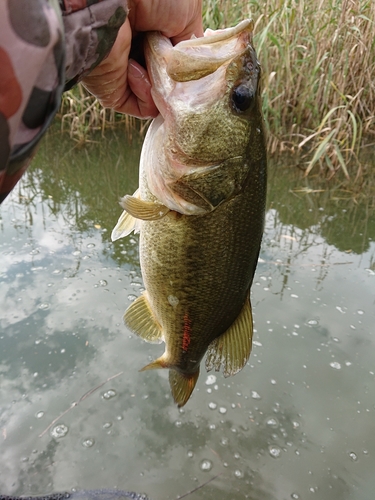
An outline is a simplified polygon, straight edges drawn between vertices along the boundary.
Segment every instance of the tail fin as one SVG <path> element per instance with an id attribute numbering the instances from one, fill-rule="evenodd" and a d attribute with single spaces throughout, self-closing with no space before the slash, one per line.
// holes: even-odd
<path id="1" fill-rule="evenodd" d="M 169 379 L 172 395 L 176 404 L 180 407 L 184 406 L 190 397 L 195 386 L 199 375 L 199 367 L 198 370 L 191 374 L 183 374 L 173 369 L 170 370 L 169 375 Z"/>

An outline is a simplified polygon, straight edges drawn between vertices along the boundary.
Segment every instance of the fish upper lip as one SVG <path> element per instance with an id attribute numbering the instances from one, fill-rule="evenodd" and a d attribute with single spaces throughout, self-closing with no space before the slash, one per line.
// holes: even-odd
<path id="1" fill-rule="evenodd" d="M 227 29 L 219 30 L 215 33 L 211 35 L 195 38 L 190 39 L 179 42 L 176 46 L 181 48 L 199 45 L 210 44 L 226 40 L 233 37 L 238 35 L 245 30 L 249 28 L 252 32 L 254 24 L 252 19 L 245 19 L 235 26 Z"/>
<path id="2" fill-rule="evenodd" d="M 253 21 L 247 18 L 236 26 L 219 31 L 212 34 L 197 38 L 181 41 L 177 45 L 173 46 L 170 40 L 157 32 L 152 32 L 145 36 L 149 54 L 146 58 L 150 71 L 151 79 L 153 74 L 157 77 L 158 83 L 153 81 L 153 85 L 163 84 L 168 85 L 167 80 L 170 79 L 169 84 L 173 85 L 173 83 L 195 80 L 212 73 L 220 67 L 239 55 L 241 51 L 240 47 L 236 44 L 227 49 L 220 51 L 220 45 L 226 46 L 225 42 L 234 39 L 240 40 L 242 33 L 247 34 L 250 45 L 252 41 Z M 211 46 L 217 47 L 212 51 L 208 48 L 204 50 L 204 46 Z M 246 44 L 242 49 L 246 51 Z M 150 51 L 152 55 L 150 58 Z"/>

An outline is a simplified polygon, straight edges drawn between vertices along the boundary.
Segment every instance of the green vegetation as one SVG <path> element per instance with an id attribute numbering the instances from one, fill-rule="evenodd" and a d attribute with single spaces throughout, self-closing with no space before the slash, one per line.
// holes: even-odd
<path id="1" fill-rule="evenodd" d="M 299 163 L 308 175 L 312 171 L 333 176 L 339 169 L 346 177 L 357 178 L 361 175 L 363 166 L 359 159 L 360 147 L 375 141 L 375 2 L 371 0 L 282 0 L 204 0 L 203 23 L 213 29 L 230 26 L 247 17 L 252 17 L 255 23 L 254 42 L 263 70 L 263 91 L 264 113 L 270 154 L 286 151 L 298 154 Z M 89 125 L 101 128 L 117 119 L 113 112 L 101 110 L 92 98 L 79 96 L 80 90 L 75 90 L 75 94 L 69 92 L 64 99 L 64 114 L 68 102 L 78 99 L 79 105 L 70 104 L 70 115 L 77 123 L 81 134 Z M 122 117 L 129 130 L 136 123 L 128 117 Z M 74 106 L 78 106 L 78 112 L 74 111 Z"/>

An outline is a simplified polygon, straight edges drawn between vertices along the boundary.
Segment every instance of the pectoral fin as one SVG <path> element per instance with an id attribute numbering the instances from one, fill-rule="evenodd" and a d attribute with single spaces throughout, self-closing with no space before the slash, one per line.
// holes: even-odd
<path id="1" fill-rule="evenodd" d="M 206 370 L 210 372 L 214 367 L 216 371 L 219 371 L 221 366 L 223 367 L 223 373 L 225 377 L 235 374 L 241 370 L 248 360 L 251 350 L 252 344 L 253 324 L 250 300 L 248 297 L 238 317 L 226 332 L 212 342 L 208 347 L 206 361 Z"/>
<path id="2" fill-rule="evenodd" d="M 134 230 L 135 232 L 139 232 L 139 221 L 131 215 L 125 210 L 124 211 L 119 218 L 118 221 L 111 234 L 111 240 L 115 241 L 128 235 Z M 139 188 L 133 195 L 133 197 L 139 197 Z M 120 203 L 122 206 L 122 199 Z"/>
<path id="3" fill-rule="evenodd" d="M 124 315 L 124 322 L 129 329 L 146 341 L 152 343 L 162 343 L 162 332 L 159 324 L 153 315 L 146 296 L 147 292 L 146 292 L 139 297 L 129 306 Z"/>
<path id="4" fill-rule="evenodd" d="M 137 222 L 139 222 L 135 218 L 125 211 L 121 215 L 118 221 L 111 234 L 111 241 L 115 241 L 128 235 L 133 231 L 137 232 L 139 231 Z"/>
<path id="5" fill-rule="evenodd" d="M 168 213 L 169 209 L 161 203 L 145 201 L 136 196 L 137 192 L 134 196 L 126 195 L 121 201 L 121 206 L 133 217 L 137 219 L 145 220 L 149 221 L 161 219 L 163 217 Z"/>
<path id="6" fill-rule="evenodd" d="M 169 370 L 169 379 L 172 395 L 176 404 L 180 407 L 184 406 L 189 399 L 196 384 L 199 374 L 199 367 L 198 370 L 191 374 L 183 374 L 173 369 Z"/>

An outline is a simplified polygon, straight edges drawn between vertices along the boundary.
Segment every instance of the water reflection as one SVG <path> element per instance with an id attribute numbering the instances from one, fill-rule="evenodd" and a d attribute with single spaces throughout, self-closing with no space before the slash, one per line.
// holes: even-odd
<path id="1" fill-rule="evenodd" d="M 221 475 L 189 498 L 274 500 L 282 498 L 332 500 L 367 500 L 372 497 L 375 442 L 373 430 L 375 390 L 374 326 L 375 322 L 374 216 L 371 198 L 341 199 L 340 190 L 319 192 L 290 169 L 272 167 L 265 236 L 252 293 L 256 331 L 249 366 L 233 378 L 224 379 L 220 373 L 203 376 L 186 408 L 178 410 L 170 397 L 166 372 L 138 373 L 155 354 L 154 349 L 126 331 L 121 318 L 127 306 L 142 290 L 136 237 L 110 244 L 109 234 L 121 210 L 116 203 L 119 196 L 136 190 L 140 143 L 129 144 L 120 134 L 76 151 L 69 140 L 49 134 L 31 171 L 1 209 L 0 330 L 0 424 L 1 434 L 0 493 L 37 494 L 81 488 L 117 487 L 125 490 L 144 491 L 154 500 L 173 500 L 217 474 Z"/>

